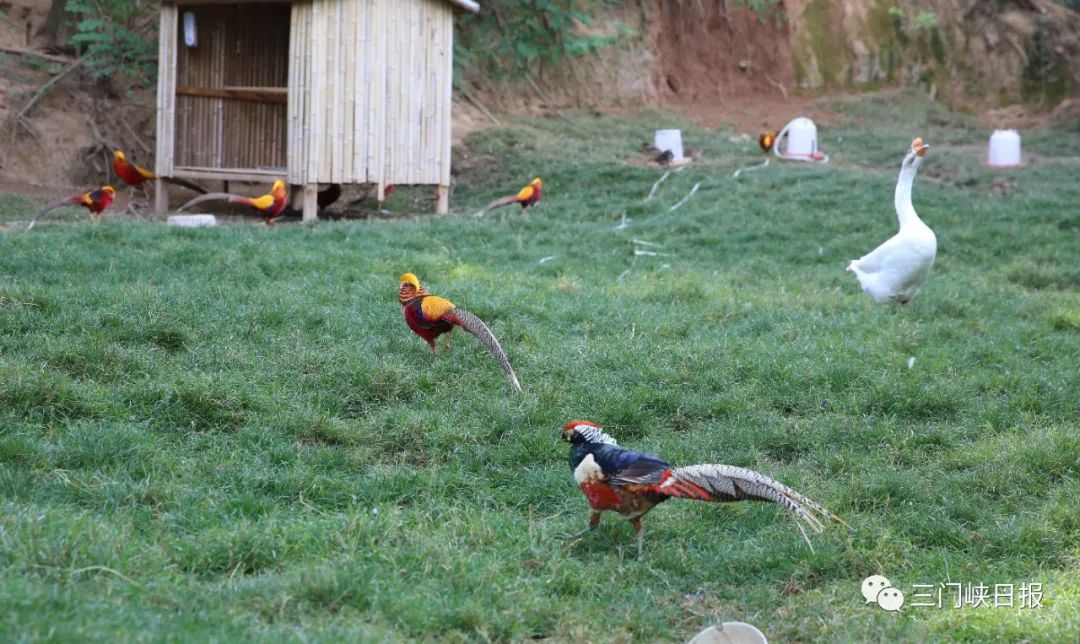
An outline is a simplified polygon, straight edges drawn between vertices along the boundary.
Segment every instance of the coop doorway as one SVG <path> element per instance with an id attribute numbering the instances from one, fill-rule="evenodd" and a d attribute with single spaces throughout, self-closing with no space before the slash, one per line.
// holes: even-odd
<path id="1" fill-rule="evenodd" d="M 198 179 L 270 180 L 285 176 L 287 160 L 288 65 L 291 5 L 287 3 L 261 3 L 179 5 L 176 23 L 175 120 L 172 155 L 174 176 Z"/>

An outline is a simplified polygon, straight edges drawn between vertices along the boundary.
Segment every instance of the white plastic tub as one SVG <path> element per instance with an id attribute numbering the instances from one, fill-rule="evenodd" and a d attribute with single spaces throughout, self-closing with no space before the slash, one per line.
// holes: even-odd
<path id="1" fill-rule="evenodd" d="M 789 157 L 798 157 L 813 158 L 816 154 L 818 149 L 817 142 L 817 129 L 813 121 L 805 117 L 799 117 L 794 119 L 786 126 L 777 139 L 777 146 L 786 132 L 786 145 L 782 152 L 782 156 Z"/>
<path id="2" fill-rule="evenodd" d="M 997 168 L 1009 168 L 1021 165 L 1021 139 L 1018 131 L 1011 130 L 997 130 L 993 132 L 989 140 L 987 160 L 987 165 Z"/>
<path id="3" fill-rule="evenodd" d="M 671 150 L 673 156 L 673 160 L 681 160 L 683 157 L 683 148 L 680 129 L 668 129 L 666 130 L 656 130 L 654 137 L 654 146 L 661 151 Z"/>

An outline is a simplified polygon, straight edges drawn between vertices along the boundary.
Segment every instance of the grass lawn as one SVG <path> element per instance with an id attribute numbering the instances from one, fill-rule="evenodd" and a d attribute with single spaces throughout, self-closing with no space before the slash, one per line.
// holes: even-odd
<path id="1" fill-rule="evenodd" d="M 620 118 L 522 121 L 474 135 L 457 159 L 456 213 L 448 217 L 188 230 L 115 219 L 93 226 L 73 212 L 0 234 L 0 640 L 505 640 L 680 641 L 715 621 L 749 620 L 776 641 L 1067 640 L 1080 632 L 1080 166 L 1080 128 L 1025 132 L 1025 149 L 1038 160 L 1010 173 L 992 173 L 978 163 L 989 132 L 918 98 L 885 96 L 834 105 L 842 121 L 820 132 L 829 166 L 779 165 L 730 180 L 732 169 L 759 161 L 756 144 L 683 124 L 687 145 L 704 145 L 706 158 L 669 178 L 644 200 L 662 171 L 637 165 L 639 141 L 679 119 L 655 112 Z M 581 542 L 562 539 L 587 525 L 587 503 L 572 479 L 559 429 L 574 417 L 594 420 L 625 445 L 663 455 L 677 465 L 717 461 L 759 469 L 826 504 L 853 527 L 832 526 L 808 549 L 790 519 L 775 506 L 671 501 L 646 516 L 645 554 L 637 560 L 632 527 L 613 514 Z M 896 231 L 891 199 L 900 160 L 915 134 L 932 146 L 914 188 L 915 207 L 939 237 L 939 257 L 924 291 L 907 308 L 874 305 L 844 267 Z M 516 396 L 480 343 L 458 331 L 451 353 L 435 355 L 404 326 L 395 292 L 404 271 L 487 321 L 506 349 L 525 390 Z M 1042 607 L 911 607 L 913 584 L 1043 584 Z M 530 215 L 509 208 L 480 219 L 471 212 L 538 174 L 545 179 L 544 200 Z M 860 582 L 882 573 L 909 597 L 900 615 L 863 603 Z M 12 198 L 0 202 L 0 221 L 26 220 L 40 203 Z M 656 243 L 657 256 L 634 256 L 634 238 Z M 668 211 L 700 181 L 700 191 L 679 210 Z"/>

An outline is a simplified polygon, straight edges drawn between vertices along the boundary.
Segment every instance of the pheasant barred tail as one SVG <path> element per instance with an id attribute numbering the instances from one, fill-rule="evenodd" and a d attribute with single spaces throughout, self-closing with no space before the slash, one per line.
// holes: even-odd
<path id="1" fill-rule="evenodd" d="M 238 196 L 230 193 L 208 193 L 192 199 L 185 203 L 177 209 L 177 212 L 183 211 L 199 203 L 210 201 L 227 201 L 233 198 L 238 198 Z"/>
<path id="2" fill-rule="evenodd" d="M 485 323 L 477 317 L 461 307 L 454 307 L 451 312 L 456 318 L 461 327 L 475 337 L 486 347 L 489 352 L 498 362 L 508 377 L 514 390 L 520 391 L 521 387 L 510 363 L 500 344 Z"/>
<path id="3" fill-rule="evenodd" d="M 495 200 L 486 206 L 482 212 L 482 214 L 498 208 L 516 203 L 516 195 L 511 195 L 506 197 L 500 198 Z"/>
<path id="4" fill-rule="evenodd" d="M 658 485 L 658 491 L 674 497 L 690 498 L 707 501 L 724 502 L 753 500 L 776 503 L 793 515 L 808 544 L 809 540 L 800 523 L 805 522 L 813 531 L 820 532 L 824 530 L 823 519 L 833 520 L 848 526 L 845 522 L 819 503 L 773 479 L 755 471 L 735 466 L 714 464 L 703 464 L 674 469 L 666 479 Z"/>
<path id="5" fill-rule="evenodd" d="M 192 182 L 177 178 L 167 177 L 159 177 L 164 181 L 168 183 L 186 188 L 193 191 L 205 195 L 208 191 L 204 188 Z"/>
<path id="6" fill-rule="evenodd" d="M 31 230 L 35 225 L 37 220 L 46 214 L 63 206 L 72 203 L 72 197 L 67 197 L 50 204 L 33 216 L 28 225 L 26 230 Z"/>

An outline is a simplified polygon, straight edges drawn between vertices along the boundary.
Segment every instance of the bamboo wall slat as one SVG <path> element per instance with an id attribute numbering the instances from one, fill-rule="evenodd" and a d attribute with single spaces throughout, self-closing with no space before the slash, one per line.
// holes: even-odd
<path id="1" fill-rule="evenodd" d="M 321 153 L 322 133 L 320 125 L 323 120 L 320 110 L 323 103 L 321 99 L 324 83 L 321 71 L 325 63 L 324 44 L 325 22 L 322 18 L 325 3 L 318 0 L 313 0 L 310 5 L 310 18 L 311 28 L 306 45 L 311 51 L 311 56 L 308 62 L 310 81 L 307 88 L 307 112 L 303 117 L 306 123 L 307 135 L 299 144 L 307 146 L 307 168 L 301 183 L 309 183 L 311 177 L 320 177 L 319 160 Z"/>
<path id="2" fill-rule="evenodd" d="M 441 37 L 438 41 L 440 49 L 438 64 L 438 72 L 441 76 L 439 88 L 441 92 L 440 100 L 437 108 L 441 138 L 437 152 L 440 158 L 439 167 L 435 171 L 438 175 L 437 180 L 439 184 L 449 186 L 451 173 L 452 133 L 452 106 L 453 50 L 454 30 L 452 16 L 442 22 Z"/>
<path id="3" fill-rule="evenodd" d="M 295 143 L 308 139 L 308 124 L 304 116 L 308 111 L 311 56 L 309 44 L 311 29 L 311 13 L 304 3 L 293 3 L 291 11 L 291 24 L 289 80 L 288 107 L 288 141 L 287 150 L 289 183 L 302 184 L 306 173 L 308 153 L 306 146 Z"/>
<path id="4" fill-rule="evenodd" d="M 175 6 L 164 5 L 161 10 L 159 29 L 162 36 L 159 40 L 159 72 L 157 92 L 156 150 L 155 167 L 158 173 L 168 177 L 172 171 L 175 122 L 175 52 L 176 38 L 169 36 L 176 34 L 177 10 Z"/>
<path id="5" fill-rule="evenodd" d="M 351 73 L 357 67 L 356 44 L 358 39 L 357 32 L 357 13 L 359 9 L 356 2 L 344 3 L 343 27 L 344 33 L 341 43 L 340 81 L 343 85 L 341 97 L 343 109 L 339 126 L 345 135 L 341 147 L 341 156 L 339 162 L 342 177 L 352 177 L 354 167 L 351 149 L 354 144 L 355 133 L 352 127 L 354 121 L 355 101 L 355 74 Z"/>
<path id="6" fill-rule="evenodd" d="M 354 177 L 366 174 L 364 170 L 368 163 L 369 140 L 366 134 L 369 130 L 371 111 L 369 107 L 371 92 L 372 66 L 369 61 L 368 53 L 373 46 L 373 20 L 371 14 L 371 0 L 360 0 L 355 3 L 358 14 L 357 43 L 354 52 L 357 62 L 353 72 L 355 91 L 352 152 L 352 169 L 349 176 Z"/>
<path id="7" fill-rule="evenodd" d="M 369 9 L 373 24 L 374 37 L 369 50 L 365 52 L 372 72 L 369 100 L 369 120 L 367 133 L 368 161 L 364 169 L 364 179 L 369 182 L 382 183 L 384 170 L 387 99 L 386 88 L 386 78 L 388 74 L 386 49 L 388 24 L 385 4 L 380 0 L 370 0 Z"/>

